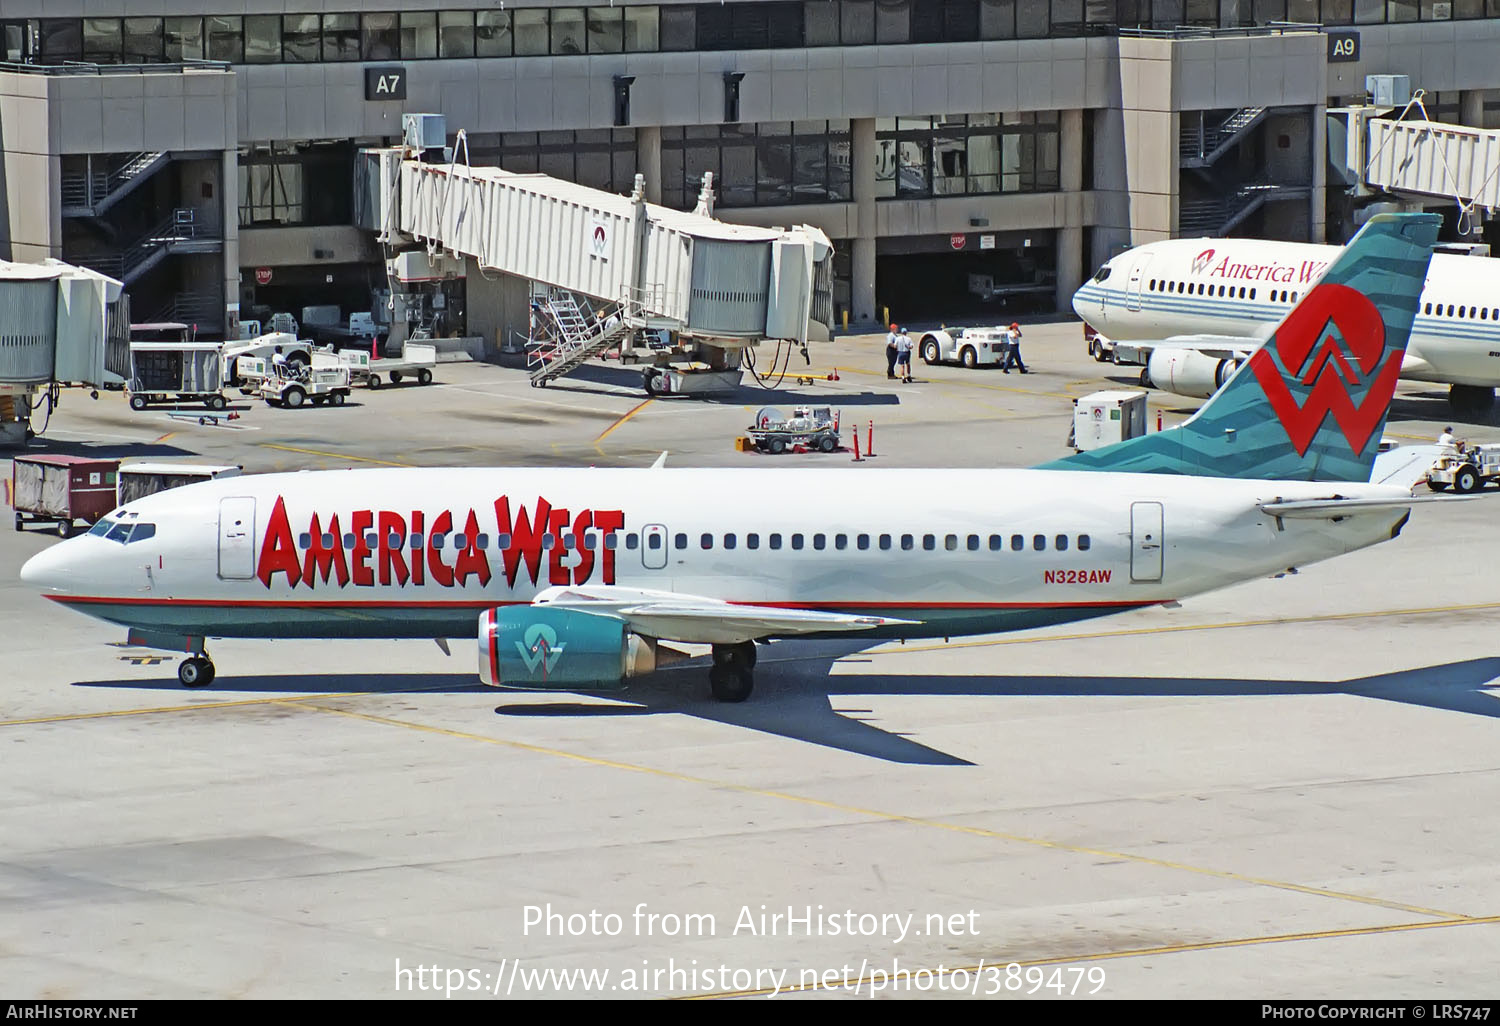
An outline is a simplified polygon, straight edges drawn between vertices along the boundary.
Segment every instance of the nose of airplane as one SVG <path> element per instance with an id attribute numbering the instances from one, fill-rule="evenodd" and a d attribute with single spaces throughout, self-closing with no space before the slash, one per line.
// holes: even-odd
<path id="1" fill-rule="evenodd" d="M 68 582 L 72 576 L 68 569 L 69 557 L 62 550 L 67 549 L 71 543 L 62 543 L 51 547 L 32 557 L 21 567 L 20 576 L 22 581 L 45 592 L 63 592 L 69 590 Z"/>

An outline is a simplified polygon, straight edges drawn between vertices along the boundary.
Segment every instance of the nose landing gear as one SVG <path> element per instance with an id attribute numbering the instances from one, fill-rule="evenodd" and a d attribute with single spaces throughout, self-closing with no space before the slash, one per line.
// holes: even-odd
<path id="1" fill-rule="evenodd" d="M 178 668 L 178 675 L 180 683 L 186 687 L 193 688 L 206 686 L 212 683 L 216 676 L 216 672 L 213 662 L 205 655 L 191 657 L 183 661 Z"/>

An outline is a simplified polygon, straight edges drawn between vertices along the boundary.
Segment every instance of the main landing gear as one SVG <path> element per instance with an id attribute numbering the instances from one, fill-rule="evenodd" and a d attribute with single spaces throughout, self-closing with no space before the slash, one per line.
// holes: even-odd
<path id="1" fill-rule="evenodd" d="M 196 655 L 185 660 L 179 665 L 178 674 L 180 683 L 186 687 L 193 688 L 206 686 L 212 683 L 216 674 L 213 662 L 205 655 Z"/>
<path id="2" fill-rule="evenodd" d="M 751 641 L 730 645 L 714 645 L 712 649 L 713 665 L 710 671 L 710 683 L 713 697 L 721 702 L 736 703 L 746 701 L 753 689 L 753 670 L 757 659 L 755 642 Z"/>

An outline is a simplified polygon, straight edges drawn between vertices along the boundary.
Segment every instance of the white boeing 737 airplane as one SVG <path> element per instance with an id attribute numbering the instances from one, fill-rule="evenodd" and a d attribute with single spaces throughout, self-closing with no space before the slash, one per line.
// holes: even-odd
<path id="1" fill-rule="evenodd" d="M 1179 599 L 1362 548 L 1397 536 L 1414 501 L 1408 490 L 1368 482 L 1438 225 L 1435 215 L 1374 218 L 1228 385 L 1184 425 L 1030 469 L 939 470 L 799 469 L 378 469 L 245 476 L 187 486 L 127 503 L 81 535 L 28 560 L 21 577 L 59 604 L 126 627 L 132 643 L 187 652 L 178 677 L 188 687 L 213 681 L 205 638 L 477 638 L 480 677 L 487 685 L 578 690 L 610 687 L 656 666 L 666 641 L 712 645 L 712 694 L 727 702 L 749 696 L 758 642 L 797 636 L 940 637 L 1040 627 Z"/>
<path id="2" fill-rule="evenodd" d="M 1221 385 L 1312 287 L 1340 252 L 1341 247 L 1276 241 L 1206 238 L 1167 240 L 1137 247 L 1108 260 L 1073 297 L 1074 312 L 1109 342 L 1124 342 L 1148 353 L 1144 383 L 1177 394 L 1206 398 Z M 1481 416 L 1490 409 L 1500 378 L 1500 260 L 1438 253 L 1433 256 L 1401 372 L 1402 379 L 1450 385 L 1450 403 L 1457 417 Z"/>

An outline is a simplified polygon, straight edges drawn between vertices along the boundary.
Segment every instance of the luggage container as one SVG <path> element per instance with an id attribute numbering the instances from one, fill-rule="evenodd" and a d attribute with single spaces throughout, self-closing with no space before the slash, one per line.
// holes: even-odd
<path id="1" fill-rule="evenodd" d="M 222 410 L 228 404 L 221 392 L 222 383 L 221 342 L 145 342 L 131 341 L 131 374 L 127 387 L 131 409 L 143 411 L 152 403 L 169 402 L 203 402 L 209 409 Z"/>
<path id="2" fill-rule="evenodd" d="M 137 499 L 169 489 L 224 477 L 239 476 L 244 469 L 238 465 L 211 465 L 157 462 L 140 462 L 121 465 L 118 469 L 116 505 L 121 506 Z"/>
<path id="3" fill-rule="evenodd" d="M 20 531 L 25 524 L 42 523 L 53 525 L 60 537 L 70 537 L 78 521 L 91 525 L 115 508 L 118 460 L 101 460 L 69 455 L 19 455 L 14 458 L 12 488 L 15 530 Z"/>

